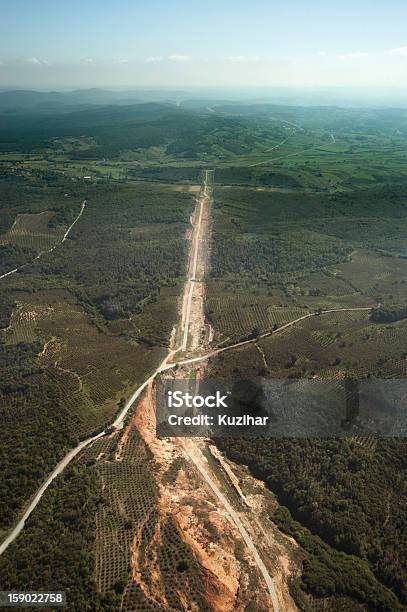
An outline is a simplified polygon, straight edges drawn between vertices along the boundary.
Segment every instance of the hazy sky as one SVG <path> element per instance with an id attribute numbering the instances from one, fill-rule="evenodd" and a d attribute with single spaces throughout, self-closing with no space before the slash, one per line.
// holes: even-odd
<path id="1" fill-rule="evenodd" d="M 150 86 L 290 86 L 407 86 L 407 0 L 94 0 L 0 0 L 0 86 L 37 87 Z"/>

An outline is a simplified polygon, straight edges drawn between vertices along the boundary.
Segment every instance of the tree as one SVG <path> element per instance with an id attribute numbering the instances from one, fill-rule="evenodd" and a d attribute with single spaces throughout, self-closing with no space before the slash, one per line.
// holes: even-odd
<path id="1" fill-rule="evenodd" d="M 254 327 L 248 336 L 248 339 L 257 339 L 260 334 L 260 330 L 256 327 Z"/>

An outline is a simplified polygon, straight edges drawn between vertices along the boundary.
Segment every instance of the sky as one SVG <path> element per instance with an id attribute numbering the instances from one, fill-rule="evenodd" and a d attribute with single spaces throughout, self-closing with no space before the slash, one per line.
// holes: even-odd
<path id="1" fill-rule="evenodd" d="M 0 87 L 13 88 L 139 87 L 374 87 L 407 88 L 407 0 L 78 0 L 0 0 Z"/>

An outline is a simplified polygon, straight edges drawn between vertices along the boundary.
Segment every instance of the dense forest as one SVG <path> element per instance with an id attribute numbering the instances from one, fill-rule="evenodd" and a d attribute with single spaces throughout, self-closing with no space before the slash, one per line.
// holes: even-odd
<path id="1" fill-rule="evenodd" d="M 0 345 L 0 452 L 2 471 L 2 486 L 0 490 L 0 529 L 9 527 L 13 522 L 16 510 L 28 496 L 33 493 L 38 483 L 55 465 L 68 448 L 75 443 L 75 420 L 64 403 L 64 396 L 61 390 L 48 378 L 41 376 L 41 367 L 36 358 L 41 349 L 38 343 L 26 344 L 20 343 L 14 346 Z"/>
<path id="2" fill-rule="evenodd" d="M 117 609 L 120 599 L 120 593 L 113 590 L 102 597 L 97 591 L 94 576 L 95 553 L 94 549 L 95 527 L 94 515 L 102 502 L 96 469 L 87 465 L 73 466 L 53 484 L 46 496 L 34 514 L 28 520 L 26 529 L 17 542 L 12 545 L 0 559 L 0 570 L 2 589 L 7 590 L 22 590 L 65 591 L 69 609 L 76 612 L 85 611 L 112 612 Z M 18 565 L 14 560 L 18 556 Z"/>
<path id="3" fill-rule="evenodd" d="M 232 460 L 248 465 L 253 474 L 264 481 L 277 496 L 281 504 L 287 507 L 296 520 L 334 549 L 346 553 L 347 557 L 336 556 L 321 542 L 317 545 L 308 539 L 304 548 L 313 555 L 305 568 L 305 581 L 310 590 L 319 597 L 333 595 L 353 595 L 363 603 L 365 596 L 373 610 L 397 610 L 396 602 L 388 592 L 368 577 L 370 568 L 381 583 L 394 591 L 402 604 L 407 604 L 407 568 L 404 553 L 407 544 L 405 530 L 407 502 L 405 480 L 407 441 L 403 440 L 379 441 L 374 455 L 351 440 L 233 440 L 225 438 L 217 440 L 218 445 Z M 296 528 L 288 514 L 281 510 L 276 519 L 291 535 L 302 533 L 299 524 Z M 355 557 L 365 560 L 367 564 L 358 566 Z M 372 584 L 367 591 L 364 583 L 366 580 Z"/>
<path id="4" fill-rule="evenodd" d="M 372 309 L 370 316 L 371 320 L 380 323 L 393 322 L 401 320 L 407 318 L 407 306 L 403 305 L 391 305 L 386 306 L 382 306 L 378 307 Z"/>
<path id="5" fill-rule="evenodd" d="M 86 136 L 94 139 L 94 146 L 72 152 L 71 158 L 75 160 L 101 160 L 106 158 L 118 159 L 123 151 L 141 150 L 160 146 L 165 148 L 168 154 L 177 158 L 194 159 L 221 152 L 236 155 L 250 152 L 260 144 L 265 134 L 270 135 L 278 134 L 278 130 L 272 128 L 257 130 L 256 124 L 249 119 L 217 116 L 209 113 L 194 112 L 163 103 L 140 103 L 126 106 L 96 106 L 79 110 L 74 107 L 71 111 L 58 114 L 57 110 L 46 115 L 21 112 L 16 114 L 0 113 L 0 152 L 17 151 L 24 153 L 44 152 L 52 146 L 55 139 L 67 137 L 76 138 Z"/>
<path id="6" fill-rule="evenodd" d="M 321 194 L 269 193 L 255 190 L 217 187 L 215 194 L 215 221 L 211 262 L 211 277 L 218 279 L 235 279 L 234 291 L 246 280 L 263 287 L 279 283 L 282 276 L 288 273 L 317 271 L 345 261 L 356 248 L 369 248 L 388 256 L 405 257 L 405 244 L 404 237 L 407 230 L 407 219 L 405 205 L 405 191 L 400 188 L 385 189 L 381 187 L 365 193 L 325 195 Z"/>

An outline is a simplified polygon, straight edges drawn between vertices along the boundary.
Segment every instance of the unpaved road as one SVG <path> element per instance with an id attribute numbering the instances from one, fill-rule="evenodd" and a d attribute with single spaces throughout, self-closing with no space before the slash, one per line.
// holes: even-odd
<path id="1" fill-rule="evenodd" d="M 198 222 L 193 235 L 193 242 L 190 255 L 192 262 L 190 273 L 186 287 L 187 297 L 186 304 L 185 317 L 182 323 L 183 331 L 183 338 L 181 348 L 184 352 L 187 347 L 189 326 L 190 322 L 192 300 L 194 292 L 194 283 L 196 280 L 197 267 L 200 243 L 201 243 L 202 219 L 204 209 L 208 202 L 208 172 L 206 169 L 204 179 L 204 186 L 202 195 L 200 196 L 198 204 L 199 208 Z"/>
<path id="2" fill-rule="evenodd" d="M 198 257 L 201 232 L 203 205 L 208 199 L 208 172 L 205 173 L 203 194 L 198 202 L 200 209 L 197 226 L 194 231 L 193 244 L 190 255 L 192 259 L 191 275 L 188 280 L 186 286 L 191 296 L 183 323 L 184 327 L 184 339 L 182 344 L 177 350 L 171 350 L 153 373 L 135 391 L 112 423 L 111 427 L 118 430 L 122 428 L 125 419 L 129 411 L 135 402 L 146 388 L 155 378 L 160 373 L 170 368 L 167 363 L 178 351 L 183 350 L 184 342 L 186 346 L 190 321 L 190 316 L 192 297 L 196 275 Z M 10 532 L 0 546 L 0 556 L 8 547 L 18 536 L 24 527 L 26 521 L 35 508 L 47 489 L 53 481 L 66 467 L 78 453 L 91 444 L 97 439 L 107 434 L 110 428 L 108 427 L 96 436 L 90 437 L 81 442 L 77 447 L 68 452 L 66 456 L 62 459 L 40 487 L 20 520 Z M 82 214 L 85 207 L 86 201 L 83 201 L 80 212 L 65 234 L 62 241 L 66 240 L 69 233 Z M 5 275 L 13 273 L 12 271 Z"/>
<path id="3" fill-rule="evenodd" d="M 64 458 L 60 461 L 38 490 L 21 518 L 5 539 L 0 546 L 0 556 L 8 547 L 18 536 L 24 527 L 26 521 L 37 505 L 47 489 L 53 481 L 81 451 L 98 439 L 110 433 L 110 428 L 108 427 L 96 435 L 88 438 L 79 443 L 79 445 L 67 453 Z M 177 351 L 170 351 L 168 355 L 149 378 L 143 384 L 138 387 L 114 421 L 110 427 L 118 430 L 122 428 L 126 415 L 136 400 L 144 390 L 155 378 L 159 373 L 168 369 L 167 360 L 174 355 Z"/>
<path id="4" fill-rule="evenodd" d="M 79 213 L 72 223 L 68 228 L 63 237 L 61 243 L 65 242 L 69 234 L 73 228 L 74 226 L 82 215 L 86 205 L 86 200 L 84 200 L 81 205 L 81 209 Z M 52 250 L 56 249 L 55 248 L 54 246 L 51 250 Z"/>
<path id="5" fill-rule="evenodd" d="M 157 375 L 178 365 L 192 364 L 197 362 L 206 360 L 222 352 L 236 348 L 255 342 L 259 339 L 282 331 L 310 317 L 336 312 L 349 311 L 370 310 L 370 307 L 347 308 L 326 310 L 319 313 L 309 313 L 282 326 L 276 330 L 261 334 L 258 338 L 244 341 L 208 352 L 198 357 L 170 362 L 176 353 L 187 348 L 191 307 L 186 312 L 183 324 L 183 340 L 181 346 L 175 350 L 170 351 L 166 357 L 148 379 L 138 387 L 110 426 L 95 436 L 90 437 L 83 441 L 76 447 L 67 453 L 40 487 L 21 518 L 0 546 L 0 556 L 17 537 L 25 526 L 25 522 L 38 504 L 47 489 L 54 480 L 83 449 L 110 432 L 112 427 L 116 429 L 122 428 L 125 418 L 135 402 L 147 386 L 152 383 Z M 208 473 L 204 463 L 200 460 L 192 438 L 189 442 L 188 455 L 231 519 L 238 529 L 267 585 L 275 611 L 280 610 L 273 581 L 252 540 L 239 517 Z M 202 242 L 201 232 L 203 211 L 210 198 L 208 184 L 208 173 L 206 172 L 204 180 L 204 187 L 201 198 L 198 204 L 200 208 L 197 225 L 194 229 L 195 236 L 190 255 L 192 262 L 190 274 L 186 288 L 188 292 L 188 304 L 192 297 L 196 276 L 199 247 Z M 63 242 L 75 224 L 82 214 L 87 201 L 83 201 L 80 213 L 65 233 Z"/>
<path id="6" fill-rule="evenodd" d="M 160 371 L 164 371 L 178 365 L 185 365 L 206 360 L 223 352 L 227 351 L 258 342 L 258 340 L 277 334 L 309 318 L 339 312 L 367 311 L 371 310 L 372 306 L 366 307 L 354 307 L 324 310 L 320 312 L 316 312 L 308 313 L 275 329 L 261 334 L 257 337 L 252 339 L 242 341 L 216 349 L 196 357 L 177 361 L 177 362 L 169 363 Z"/>
<path id="7" fill-rule="evenodd" d="M 279 612 L 280 608 L 276 591 L 273 580 L 260 556 L 252 539 L 243 524 L 239 516 L 229 502 L 209 475 L 201 452 L 191 439 L 186 438 L 182 443 L 185 453 L 194 464 L 207 484 L 211 489 L 237 528 L 263 577 L 267 585 L 271 600 L 273 604 L 274 612 Z"/>
<path id="8" fill-rule="evenodd" d="M 253 167 L 263 165 L 268 163 L 272 163 L 276 161 L 299 155 L 310 151 L 310 149 L 305 149 L 300 151 L 299 151 L 282 156 L 280 156 L 272 158 L 262 161 L 258 162 L 248 165 L 248 167 Z"/>
<path id="9" fill-rule="evenodd" d="M 255 544 L 238 515 L 209 473 L 201 452 L 194 438 L 181 440 L 181 444 L 188 458 L 195 466 L 212 491 L 231 522 L 235 525 L 246 545 L 259 571 L 266 583 L 274 612 L 279 612 L 280 608 L 276 591 L 273 580 L 257 549 Z M 192 322 L 191 315 L 191 306 L 196 278 L 198 258 L 203 265 L 206 260 L 205 254 L 200 251 L 201 245 L 208 242 L 204 240 L 202 221 L 203 211 L 209 207 L 211 195 L 209 194 L 208 179 L 208 170 L 204 173 L 204 188 L 198 203 L 199 209 L 198 220 L 194 229 L 193 245 L 190 251 L 190 260 L 192 264 L 190 271 L 190 276 L 184 290 L 187 297 L 187 306 L 183 323 L 183 333 L 182 351 L 187 349 L 189 327 Z M 193 328 L 204 330 L 205 326 L 205 318 L 203 310 L 198 310 L 194 315 Z"/>
<path id="10" fill-rule="evenodd" d="M 45 251 L 39 252 L 31 263 L 39 259 L 44 255 L 52 252 L 61 244 L 65 242 L 73 228 L 82 215 L 84 211 L 86 204 L 86 200 L 84 200 L 81 205 L 80 211 L 72 223 L 68 228 L 64 234 L 60 242 L 56 243 L 53 247 Z M 31 265 L 26 263 L 1 275 L 0 276 L 0 280 L 23 269 L 29 265 Z"/>
<path id="11" fill-rule="evenodd" d="M 24 513 L 22 517 L 0 546 L 0 556 L 7 548 L 17 537 L 24 527 L 26 521 L 41 499 L 46 490 L 52 482 L 66 467 L 78 453 L 82 451 L 87 446 L 104 435 L 105 432 L 102 432 L 97 435 L 82 442 L 75 448 L 68 452 L 66 456 L 60 461 L 52 473 L 48 477 L 37 492 Z"/>

